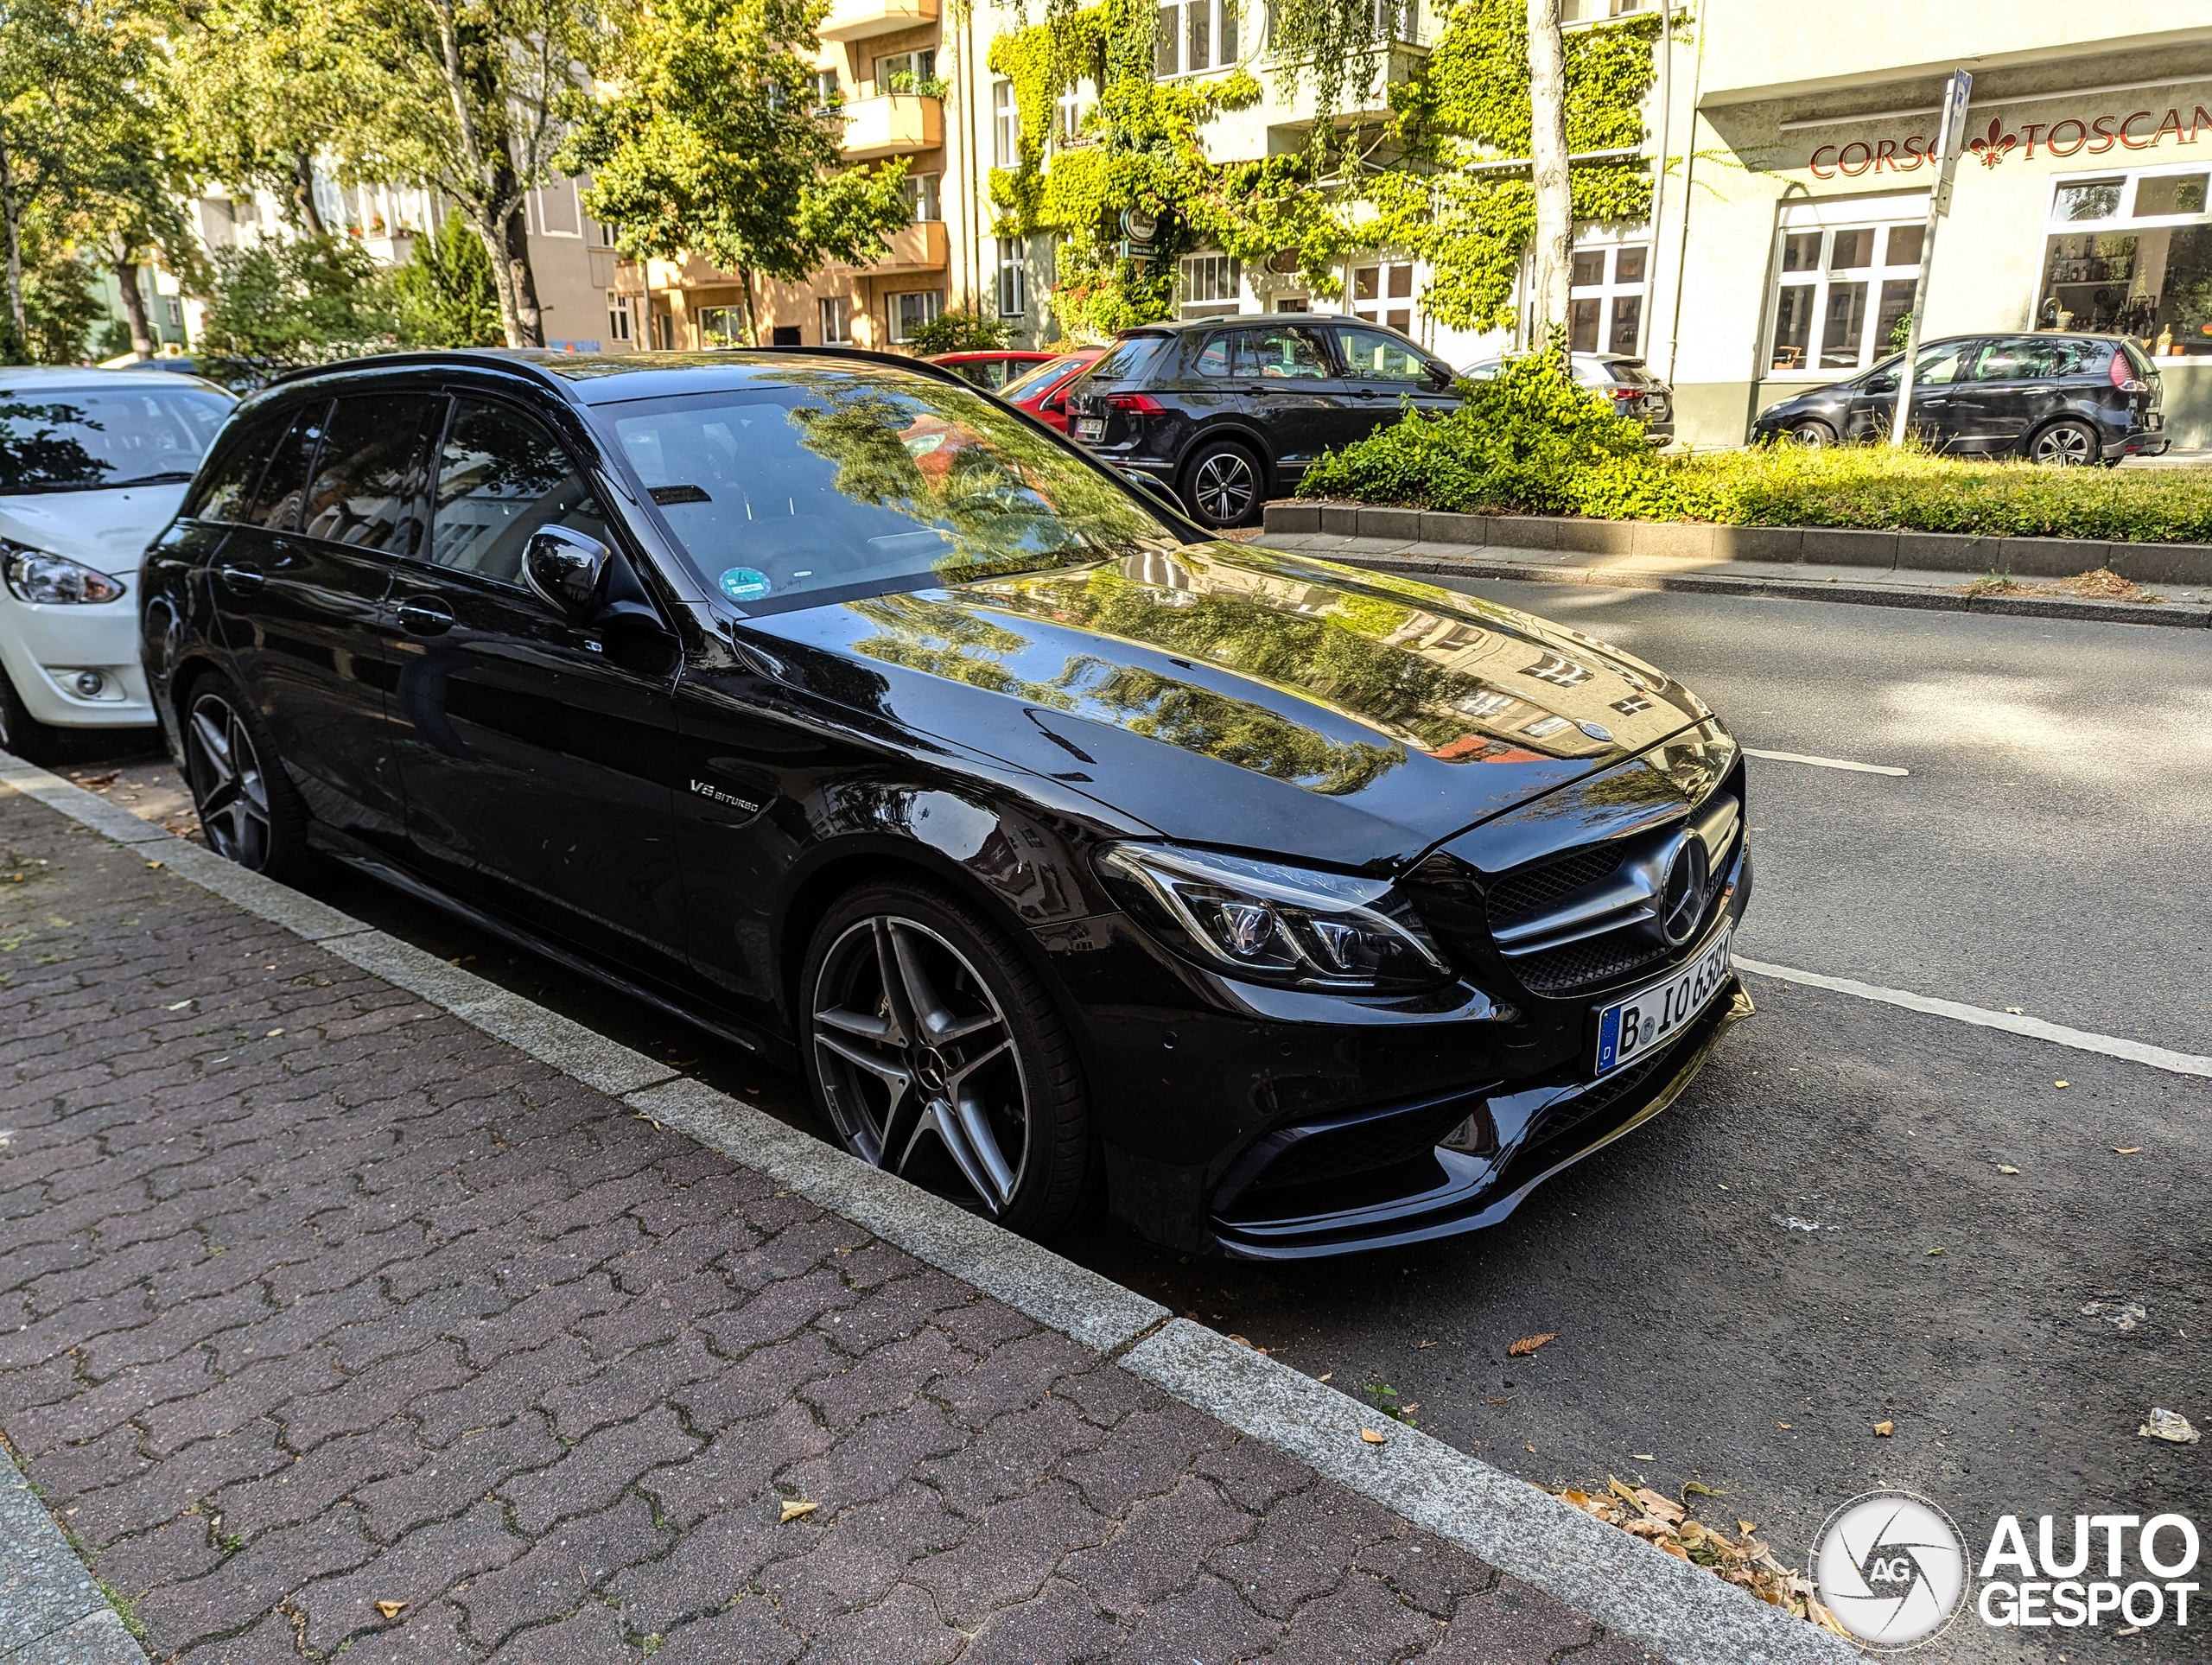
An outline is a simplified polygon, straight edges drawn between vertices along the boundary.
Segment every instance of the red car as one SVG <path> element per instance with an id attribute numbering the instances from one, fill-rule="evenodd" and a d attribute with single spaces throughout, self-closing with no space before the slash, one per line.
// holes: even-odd
<path id="1" fill-rule="evenodd" d="M 1064 433 L 1068 431 L 1069 420 L 1065 404 L 1065 393 L 1106 350 L 1102 346 L 1090 346 L 1052 356 L 999 390 L 999 397 Z"/>
<path id="2" fill-rule="evenodd" d="M 1047 352 L 1008 349 L 1005 350 L 956 352 L 931 358 L 925 361 L 949 368 L 963 379 L 985 391 L 997 392 L 1013 379 L 1021 377 L 1035 366 L 1059 356 Z"/>

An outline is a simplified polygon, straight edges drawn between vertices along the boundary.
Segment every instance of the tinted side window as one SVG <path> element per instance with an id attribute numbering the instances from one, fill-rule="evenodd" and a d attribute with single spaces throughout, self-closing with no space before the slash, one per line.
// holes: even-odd
<path id="1" fill-rule="evenodd" d="M 606 539 L 605 514 L 555 435 L 533 418 L 491 401 L 458 399 L 440 453 L 431 555 L 437 564 L 511 583 L 519 583 L 523 554 L 529 537 L 541 527 L 557 524 Z"/>
<path id="2" fill-rule="evenodd" d="M 242 423 L 224 436 L 209 464 L 203 469 L 181 513 L 181 518 L 214 522 L 232 522 L 245 518 L 256 487 L 271 451 L 290 426 L 290 412 L 264 413 Z"/>
<path id="3" fill-rule="evenodd" d="M 2079 375 L 2094 369 L 2103 359 L 2103 348 L 2098 343 L 2063 339 L 2015 339 L 1993 341 L 1985 346 L 1974 365 L 1971 379 L 1980 381 L 2048 378 Z"/>
<path id="4" fill-rule="evenodd" d="M 1264 379 L 1326 379 L 1332 373 L 1318 340 L 1308 330 L 1278 326 L 1241 332 L 1239 374 L 1255 374 Z"/>
<path id="5" fill-rule="evenodd" d="M 1408 343 L 1378 331 L 1338 327 L 1334 332 L 1338 350 L 1345 364 L 1348 376 L 1355 380 L 1426 384 L 1432 379 L 1427 365 Z"/>
<path id="6" fill-rule="evenodd" d="M 340 397 L 335 403 L 305 505 L 302 530 L 308 536 L 402 556 L 417 555 L 423 542 L 427 429 L 434 412 L 442 416 L 444 400 L 429 395 L 378 394 Z"/>
<path id="7" fill-rule="evenodd" d="M 296 531 L 310 473 L 322 438 L 328 404 L 319 400 L 298 410 L 283 438 L 279 442 L 255 493 L 251 508 L 239 518 L 242 522 L 275 531 Z"/>
<path id="8" fill-rule="evenodd" d="M 1197 375 L 1208 378 L 1226 378 L 1233 373 L 1232 359 L 1233 337 L 1226 333 L 1206 335 L 1194 357 L 1193 370 Z"/>

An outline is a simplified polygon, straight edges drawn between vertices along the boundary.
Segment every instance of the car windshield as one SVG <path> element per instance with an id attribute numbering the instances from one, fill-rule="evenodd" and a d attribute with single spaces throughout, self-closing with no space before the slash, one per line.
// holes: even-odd
<path id="1" fill-rule="evenodd" d="M 972 391 L 880 365 L 841 365 L 817 370 L 779 369 L 775 380 L 722 391 L 613 404 L 603 410 L 618 446 L 641 478 L 701 579 L 748 613 L 1173 549 L 1181 542 L 1128 489 L 1067 451 L 1018 413 Z"/>
<path id="2" fill-rule="evenodd" d="M 1011 402 L 1016 402 L 1050 383 L 1082 361 L 1078 355 L 1063 355 L 1034 365 L 1016 379 L 1009 381 L 1001 391 L 1001 397 Z"/>
<path id="3" fill-rule="evenodd" d="M 215 391 L 181 386 L 172 388 L 0 388 L 0 493 L 33 493 L 188 481 L 232 408 L 232 401 Z"/>

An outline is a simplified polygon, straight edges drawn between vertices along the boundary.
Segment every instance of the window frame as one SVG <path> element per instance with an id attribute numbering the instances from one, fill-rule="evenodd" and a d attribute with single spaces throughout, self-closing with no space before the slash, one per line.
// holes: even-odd
<path id="1" fill-rule="evenodd" d="M 1001 237 L 995 238 L 995 289 L 998 315 L 1003 319 L 1027 318 L 1028 307 L 1026 238 Z"/>
<path id="2" fill-rule="evenodd" d="M 2026 315 L 2031 331 L 2057 329 L 2056 321 L 2045 322 L 2045 301 L 2058 287 L 2050 283 L 2054 240 L 2062 236 L 2120 235 L 2137 238 L 2137 258 L 2140 259 L 2141 238 L 2150 234 L 2212 227 L 2212 177 L 2208 177 L 2204 208 L 2193 213 L 2142 214 L 2139 211 L 2140 189 L 2147 181 L 2212 175 L 2212 160 L 2202 159 L 2127 168 L 2101 167 L 2053 175 L 2037 251 L 2031 264 Z M 2058 213 L 2061 194 L 2068 188 L 2104 182 L 2118 178 L 2120 194 L 2113 214 L 2095 219 L 2063 219 Z M 2178 349 L 2193 339 L 2200 351 L 2157 353 L 2156 316 L 2150 338 L 2136 337 L 2115 321 L 2111 328 L 2137 340 L 2153 366 L 2177 359 L 2204 361 L 2212 357 L 2212 336 L 2172 336 L 2172 346 Z M 2073 333 L 2091 333 L 2101 327 L 2094 321 L 2082 322 L 2077 314 L 2067 327 Z M 2162 302 L 2172 291 L 2171 282 L 2162 284 Z"/>
<path id="3" fill-rule="evenodd" d="M 1891 237 L 1897 230 L 1919 231 L 1925 224 L 1929 198 L 1923 193 L 1876 199 L 1815 199 L 1784 203 L 1771 240 L 1765 309 L 1754 380 L 1816 384 L 1850 379 L 1891 355 L 1881 326 L 1883 287 L 1888 283 L 1916 283 L 1921 264 L 1890 264 Z M 1867 302 L 1854 363 L 1847 365 L 1821 364 L 1833 296 L 1838 278 L 1844 284 L 1864 283 Z M 1811 308 L 1802 364 L 1777 368 L 1784 292 L 1808 291 Z M 1873 263 L 1838 271 L 1833 266 L 1836 236 L 1872 231 L 1879 236 Z M 1806 234 L 1817 238 L 1815 264 L 1807 270 L 1784 271 L 1783 264 L 1789 238 Z M 1645 287 L 1649 290 L 1649 254 Z"/>
<path id="4" fill-rule="evenodd" d="M 992 83 L 993 158 L 995 167 L 1010 170 L 1020 166 L 1020 112 L 1014 88 L 1010 79 L 996 79 Z"/>
<path id="5" fill-rule="evenodd" d="M 1243 60 L 1243 0 L 1160 0 L 1155 10 L 1155 81 L 1217 73 L 1233 67 Z M 1190 62 L 1191 23 L 1193 13 L 1203 14 L 1207 38 L 1207 61 L 1200 65 Z M 1169 41 L 1158 32 L 1160 22 L 1172 11 L 1175 20 L 1173 33 L 1173 67 L 1168 67 L 1163 49 Z M 1224 20 L 1228 24 L 1229 51 L 1223 51 Z"/>
<path id="6" fill-rule="evenodd" d="M 902 333 L 900 302 L 910 296 L 932 299 L 934 303 L 925 308 L 926 315 L 921 321 L 925 323 L 935 321 L 944 310 L 946 291 L 941 288 L 930 289 L 892 291 L 885 295 L 887 340 L 893 346 L 906 346 L 912 339 L 911 334 Z"/>
<path id="7" fill-rule="evenodd" d="M 391 557 L 436 575 L 439 581 L 472 582 L 493 587 L 502 597 L 524 596 L 546 616 L 566 625 L 573 622 L 546 602 L 519 575 L 511 580 L 486 571 L 448 565 L 436 560 L 438 483 L 444 453 L 462 404 L 470 401 L 503 411 L 509 418 L 533 424 L 550 438 L 575 476 L 584 482 L 601 508 L 607 547 L 628 562 L 650 595 L 658 586 L 642 576 L 653 564 L 639 556 L 616 505 L 629 489 L 629 482 L 615 480 L 593 449 L 582 450 L 542 411 L 498 391 L 462 384 L 448 384 L 438 391 L 447 407 L 429 448 L 425 494 L 426 531 L 423 551 L 413 556 Z"/>
<path id="8" fill-rule="evenodd" d="M 1642 358 L 1649 320 L 1650 272 L 1653 248 L 1645 227 L 1643 235 L 1636 238 L 1624 232 L 1617 239 L 1589 239 L 1573 245 L 1573 257 L 1596 255 L 1600 262 L 1599 279 L 1593 283 L 1570 283 L 1568 324 L 1572 351 Z M 1595 302 L 1598 308 L 1595 344 L 1586 348 L 1573 343 L 1575 302 Z M 1617 343 L 1621 302 L 1632 299 L 1637 302 L 1633 340 L 1624 347 Z M 1643 276 L 1624 281 L 1618 275 L 1621 253 L 1632 249 L 1643 251 Z"/>

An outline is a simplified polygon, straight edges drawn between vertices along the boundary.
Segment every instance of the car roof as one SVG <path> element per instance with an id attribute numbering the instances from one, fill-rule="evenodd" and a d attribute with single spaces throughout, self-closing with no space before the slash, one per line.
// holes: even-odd
<path id="1" fill-rule="evenodd" d="M 1041 361 L 1061 355 L 1046 350 L 1007 348 L 992 350 L 972 350 L 935 355 L 921 362 L 946 364 L 1010 358 L 1032 359 Z"/>
<path id="2" fill-rule="evenodd" d="M 1178 334 L 1231 327 L 1247 327 L 1281 322 L 1351 324 L 1403 335 L 1404 332 L 1391 329 L 1389 326 L 1343 313 L 1304 312 L 1300 313 L 1224 313 L 1205 317 L 1164 320 L 1128 327 L 1117 333 L 1117 339 Z"/>
<path id="3" fill-rule="evenodd" d="M 228 394 L 219 384 L 193 374 L 149 366 L 112 370 L 76 365 L 0 365 L 0 386 L 13 387 L 34 384 L 59 389 L 75 387 L 88 391 L 113 388 L 118 382 L 174 389 L 181 384 L 195 385 L 207 391 Z"/>

